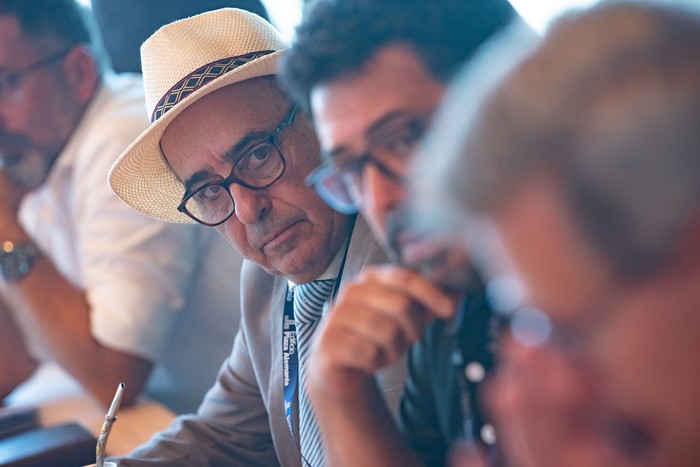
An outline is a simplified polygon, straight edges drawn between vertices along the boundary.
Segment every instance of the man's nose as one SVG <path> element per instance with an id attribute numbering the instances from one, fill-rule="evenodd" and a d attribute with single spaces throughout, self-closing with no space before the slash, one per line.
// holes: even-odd
<path id="1" fill-rule="evenodd" d="M 261 220 L 270 208 L 270 199 L 265 192 L 265 190 L 253 190 L 240 185 L 234 182 L 229 188 L 232 197 L 234 201 L 235 209 L 235 215 L 241 223 L 249 225 L 254 224 Z"/>

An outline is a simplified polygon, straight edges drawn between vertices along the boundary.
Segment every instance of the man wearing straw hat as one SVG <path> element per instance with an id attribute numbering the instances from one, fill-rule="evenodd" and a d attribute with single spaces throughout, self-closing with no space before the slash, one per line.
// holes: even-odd
<path id="1" fill-rule="evenodd" d="M 332 211 L 303 181 L 320 160 L 318 143 L 309 123 L 276 84 L 277 61 L 286 46 L 273 27 L 259 17 L 237 9 L 221 9 L 164 26 L 143 44 L 141 51 L 148 110 L 152 124 L 122 155 L 110 172 L 110 184 L 117 195 L 139 211 L 162 220 L 174 222 L 198 222 L 215 228 L 249 260 L 244 263 L 242 274 L 242 322 L 230 356 L 223 364 L 217 381 L 194 416 L 179 417 L 168 430 L 121 461 L 121 465 L 145 465 L 164 462 L 170 465 L 324 465 L 324 455 L 312 408 L 305 391 L 306 360 L 313 330 L 341 287 L 366 264 L 386 261 L 364 221 Z M 379 385 L 391 408 L 396 407 L 405 375 L 402 361 L 378 375 Z"/>

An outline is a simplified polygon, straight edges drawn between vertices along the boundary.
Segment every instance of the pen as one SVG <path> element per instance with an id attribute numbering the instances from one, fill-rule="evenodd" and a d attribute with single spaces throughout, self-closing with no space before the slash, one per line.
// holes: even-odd
<path id="1" fill-rule="evenodd" d="M 107 413 L 98 438 L 96 449 L 96 467 L 103 467 L 106 448 L 107 439 L 111 431 L 112 425 L 117 420 L 116 413 L 120 405 L 125 385 L 124 383 L 120 383 L 117 389 L 116 393 Z"/>

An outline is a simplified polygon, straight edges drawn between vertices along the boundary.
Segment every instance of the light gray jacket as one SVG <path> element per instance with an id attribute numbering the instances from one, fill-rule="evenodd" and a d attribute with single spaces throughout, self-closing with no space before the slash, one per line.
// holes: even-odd
<path id="1" fill-rule="evenodd" d="M 286 278 L 271 276 L 255 264 L 245 261 L 242 272 L 242 300 L 240 329 L 235 339 L 232 352 L 221 368 L 214 386 L 209 390 L 196 414 L 178 417 L 167 430 L 156 435 L 146 444 L 132 452 L 127 459 L 115 459 L 120 466 L 144 466 L 164 463 L 170 466 L 301 466 L 301 456 L 295 437 L 291 435 L 284 408 L 282 365 L 282 321 L 287 283 Z M 363 220 L 358 218 L 351 238 L 341 283 L 355 276 L 364 265 L 384 263 L 386 259 Z M 377 379 L 392 412 L 396 414 L 406 375 L 405 359 L 377 374 Z"/>

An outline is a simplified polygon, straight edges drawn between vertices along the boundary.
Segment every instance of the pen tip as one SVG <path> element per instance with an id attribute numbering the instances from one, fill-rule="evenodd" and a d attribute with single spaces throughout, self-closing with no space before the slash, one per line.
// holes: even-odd
<path id="1" fill-rule="evenodd" d="M 121 384 L 120 382 L 120 387 L 123 389 L 125 386 L 126 385 L 122 382 Z"/>

